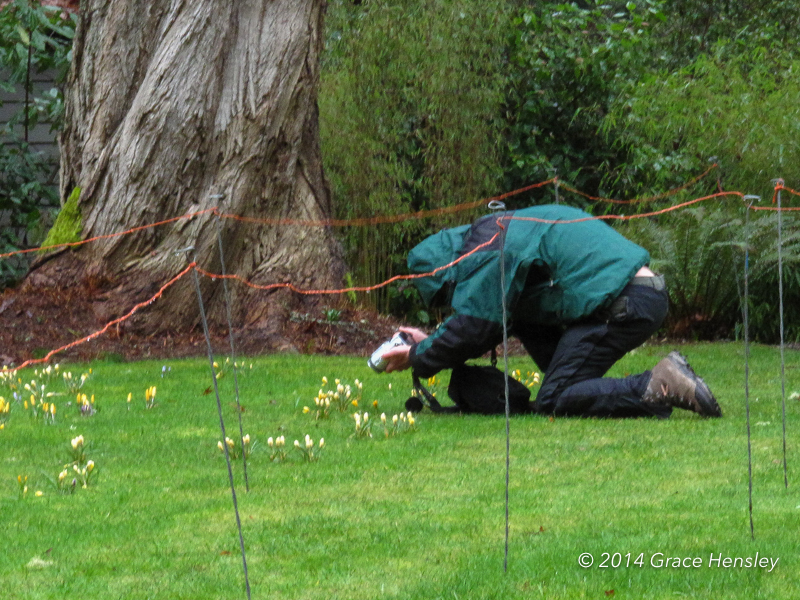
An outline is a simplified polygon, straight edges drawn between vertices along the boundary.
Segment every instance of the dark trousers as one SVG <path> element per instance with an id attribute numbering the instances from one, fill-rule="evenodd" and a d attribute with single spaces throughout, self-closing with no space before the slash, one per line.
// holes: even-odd
<path id="1" fill-rule="evenodd" d="M 543 382 L 533 407 L 535 413 L 563 416 L 599 417 L 637 417 L 652 416 L 667 418 L 671 413 L 671 408 L 642 403 L 642 398 L 651 377 L 650 371 L 621 378 L 603 378 L 608 369 L 628 352 L 640 346 L 658 330 L 669 309 L 667 291 L 630 283 L 622 292 L 610 311 L 602 311 L 580 322 L 567 327 L 515 323 L 510 333 L 518 337 L 539 368 L 544 372 Z"/>

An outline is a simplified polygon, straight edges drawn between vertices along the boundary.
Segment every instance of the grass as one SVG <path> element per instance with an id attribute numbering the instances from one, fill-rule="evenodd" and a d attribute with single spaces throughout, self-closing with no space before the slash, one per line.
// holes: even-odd
<path id="1" fill-rule="evenodd" d="M 376 399 L 388 415 L 400 411 L 411 387 L 408 374 L 371 374 L 363 358 L 276 356 L 253 358 L 240 377 L 244 430 L 257 442 L 248 464 L 250 491 L 245 493 L 240 461 L 234 467 L 253 598 L 331 599 L 436 598 L 788 598 L 800 585 L 800 568 L 793 534 L 800 524 L 800 503 L 796 479 L 797 400 L 787 400 L 789 489 L 783 485 L 780 367 L 777 349 L 757 346 L 751 350 L 750 373 L 755 541 L 750 538 L 742 344 L 685 345 L 682 350 L 718 395 L 725 417 L 707 421 L 680 410 L 669 420 L 594 420 L 517 417 L 511 421 L 510 527 L 508 573 L 503 573 L 504 543 L 505 424 L 501 417 L 419 415 L 416 431 L 385 439 L 375 422 L 373 439 L 355 439 L 351 411 L 318 421 L 301 409 L 312 404 L 322 377 L 364 381 L 362 409 Z M 44 425 L 15 404 L 0 437 L 0 520 L 5 539 L 0 550 L 0 587 L 4 598 L 244 599 L 241 555 L 224 459 L 216 445 L 221 436 L 207 360 L 170 361 L 171 372 L 162 379 L 162 363 L 96 363 L 83 391 L 96 397 L 97 414 L 84 418 L 60 396 L 55 425 Z M 50 482 L 70 459 L 70 440 L 80 434 L 88 441 L 87 456 L 97 463 L 97 480 L 71 495 L 59 495 Z M 294 451 L 285 463 L 270 462 L 266 438 L 285 434 L 288 445 L 306 435 L 327 441 L 320 461 L 306 464 Z M 668 349 L 650 345 L 624 358 L 612 375 L 648 369 Z M 772 569 L 709 565 L 709 557 L 753 557 L 757 554 L 779 561 Z M 229 436 L 238 433 L 230 372 L 220 382 Z M 800 387 L 800 354 L 787 352 L 787 395 Z M 668 557 L 700 558 L 700 567 L 654 566 Z M 156 406 L 145 410 L 145 388 L 157 385 Z M 595 557 L 592 568 L 580 568 L 577 557 L 587 552 Z M 16 476 L 28 475 L 29 492 L 21 498 Z M 532 369 L 530 362 L 515 357 L 512 368 Z"/>

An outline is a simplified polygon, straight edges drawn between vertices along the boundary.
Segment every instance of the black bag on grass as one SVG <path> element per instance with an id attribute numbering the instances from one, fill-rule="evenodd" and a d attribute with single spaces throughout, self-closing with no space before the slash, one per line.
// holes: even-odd
<path id="1" fill-rule="evenodd" d="M 478 366 L 461 364 L 452 370 L 448 393 L 456 406 L 442 407 L 433 395 L 421 384 L 417 375 L 413 374 L 414 387 L 425 400 L 432 411 L 439 413 L 468 413 L 490 415 L 505 414 L 505 374 L 494 366 Z M 508 381 L 510 414 L 522 414 L 530 412 L 530 391 L 526 386 L 509 376 Z M 423 403 L 419 397 L 411 397 L 406 403 L 406 409 L 417 413 L 422 409 Z"/>

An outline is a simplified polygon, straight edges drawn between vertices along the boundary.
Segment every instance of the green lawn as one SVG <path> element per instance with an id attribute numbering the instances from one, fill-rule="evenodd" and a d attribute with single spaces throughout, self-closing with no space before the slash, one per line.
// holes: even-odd
<path id="1" fill-rule="evenodd" d="M 750 374 L 755 540 L 749 534 L 743 345 L 711 344 L 680 347 L 718 396 L 725 417 L 707 421 L 680 410 L 669 420 L 592 420 L 519 417 L 511 419 L 510 526 L 508 571 L 504 573 L 505 423 L 502 417 L 419 415 L 415 430 L 385 438 L 377 415 L 399 413 L 411 387 L 409 374 L 376 375 L 367 368 L 365 358 L 273 356 L 248 359 L 240 380 L 244 427 L 255 445 L 248 464 L 250 491 L 245 492 L 241 460 L 234 467 L 253 598 L 332 599 L 435 598 L 791 598 L 800 586 L 795 534 L 800 526 L 800 498 L 797 477 L 798 400 L 787 398 L 789 489 L 783 483 L 780 366 L 777 348 L 752 347 Z M 74 374 L 94 369 L 82 392 L 95 395 L 96 415 L 81 417 L 72 397 L 56 396 L 56 424 L 45 424 L 14 402 L 0 438 L 0 520 L 5 539 L 0 550 L 0 598 L 245 599 L 242 559 L 224 457 L 216 446 L 221 437 L 207 359 L 61 366 Z M 360 407 L 371 410 L 373 439 L 356 438 L 352 410 L 319 421 L 304 413 L 321 387 L 331 388 L 335 378 L 364 381 Z M 52 482 L 71 459 L 71 440 L 81 434 L 87 442 L 86 456 L 97 464 L 88 488 L 60 495 Z M 307 462 L 293 449 L 285 462 L 271 462 L 267 438 L 284 435 L 289 446 L 306 435 L 326 441 L 319 461 Z M 651 366 L 671 348 L 648 346 L 626 357 L 611 374 L 637 372 Z M 239 433 L 230 371 L 219 381 L 229 436 Z M 800 353 L 787 351 L 787 396 L 800 388 Z M 756 557 L 772 560 L 768 567 L 725 566 L 724 559 Z M 157 385 L 156 406 L 145 409 L 145 389 Z M 531 362 L 514 357 L 511 367 L 532 370 Z M 28 492 L 21 496 L 17 476 L 28 476 Z M 582 553 L 592 554 L 592 567 L 577 564 Z M 60 381 L 47 389 L 63 391 Z M 165 363 L 172 371 L 161 378 Z"/>

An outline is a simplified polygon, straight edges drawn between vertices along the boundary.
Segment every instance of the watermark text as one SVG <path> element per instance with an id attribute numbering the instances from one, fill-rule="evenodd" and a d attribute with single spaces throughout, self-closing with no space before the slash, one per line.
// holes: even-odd
<path id="1" fill-rule="evenodd" d="M 649 553 L 645 552 L 637 553 L 603 552 L 596 557 L 591 553 L 582 553 L 578 558 L 578 565 L 584 568 L 609 568 L 613 569 L 624 568 L 683 569 L 711 568 L 716 569 L 760 569 L 770 573 L 774 570 L 780 561 L 779 557 L 761 556 L 760 552 L 747 556 L 734 556 L 721 552 L 712 552 L 708 555 L 696 556 L 683 556 L 660 552 Z"/>

